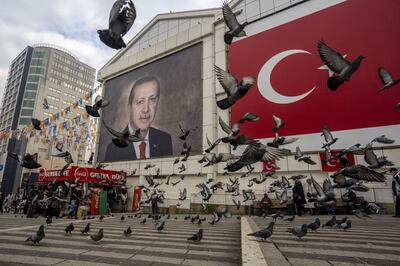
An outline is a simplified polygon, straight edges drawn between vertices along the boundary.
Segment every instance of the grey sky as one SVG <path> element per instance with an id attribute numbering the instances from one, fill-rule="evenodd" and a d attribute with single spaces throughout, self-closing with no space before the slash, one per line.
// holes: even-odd
<path id="1" fill-rule="evenodd" d="M 28 45 L 39 43 L 48 43 L 60 46 L 74 53 L 82 61 L 98 69 L 103 65 L 117 52 L 102 44 L 98 38 L 96 30 L 106 28 L 108 24 L 109 11 L 115 0 L 2 0 L 0 11 L 0 30 L 1 34 L 0 49 L 0 101 L 2 98 L 9 66 L 12 60 Z M 160 13 L 209 8 L 221 7 L 223 0 L 133 0 L 138 13 L 135 23 L 128 34 L 124 38 L 126 43 L 138 32 L 155 16 Z"/>

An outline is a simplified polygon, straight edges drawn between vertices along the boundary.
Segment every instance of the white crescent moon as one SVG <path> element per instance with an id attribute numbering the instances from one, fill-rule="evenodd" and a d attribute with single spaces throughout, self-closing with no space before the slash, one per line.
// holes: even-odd
<path id="1" fill-rule="evenodd" d="M 294 49 L 292 50 L 287 50 L 277 54 L 268 60 L 261 69 L 258 75 L 258 80 L 257 82 L 259 90 L 262 96 L 266 99 L 274 103 L 281 104 L 288 104 L 296 102 L 301 100 L 306 97 L 317 87 L 315 86 L 307 92 L 301 95 L 295 96 L 285 96 L 275 91 L 270 82 L 271 78 L 271 74 L 276 65 L 282 60 L 290 55 L 302 53 L 311 54 L 307 51 L 303 50 Z"/>

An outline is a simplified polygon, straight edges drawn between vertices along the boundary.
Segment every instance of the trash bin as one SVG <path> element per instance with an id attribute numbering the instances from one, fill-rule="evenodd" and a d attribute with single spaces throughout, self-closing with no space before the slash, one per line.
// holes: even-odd
<path id="1" fill-rule="evenodd" d="M 172 205 L 170 206 L 169 207 L 169 214 L 176 214 L 177 210 L 177 206 L 176 205 Z"/>

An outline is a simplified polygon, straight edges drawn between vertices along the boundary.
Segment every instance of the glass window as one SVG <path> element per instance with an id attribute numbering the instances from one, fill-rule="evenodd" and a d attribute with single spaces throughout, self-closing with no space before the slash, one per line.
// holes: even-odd
<path id="1" fill-rule="evenodd" d="M 24 100 L 23 105 L 23 107 L 32 107 L 33 109 L 35 101 L 31 100 Z"/>
<path id="2" fill-rule="evenodd" d="M 37 67 L 31 67 L 30 69 L 30 73 L 35 74 L 39 74 L 43 75 L 45 71 L 45 68 Z"/>
<path id="3" fill-rule="evenodd" d="M 39 84 L 35 83 L 27 83 L 26 88 L 26 90 L 31 90 L 36 91 L 37 89 L 37 85 Z"/>
<path id="4" fill-rule="evenodd" d="M 29 109 L 23 108 L 21 111 L 21 116 L 32 116 L 33 113 L 33 109 Z"/>
<path id="5" fill-rule="evenodd" d="M 25 96 L 23 97 L 26 99 L 36 99 L 36 92 L 27 92 L 29 91 L 25 92 Z"/>
<path id="6" fill-rule="evenodd" d="M 41 76 L 33 75 L 29 75 L 28 78 L 28 82 L 38 82 L 40 77 Z"/>
<path id="7" fill-rule="evenodd" d="M 19 123 L 21 125 L 27 125 L 31 123 L 31 118 L 20 118 Z"/>

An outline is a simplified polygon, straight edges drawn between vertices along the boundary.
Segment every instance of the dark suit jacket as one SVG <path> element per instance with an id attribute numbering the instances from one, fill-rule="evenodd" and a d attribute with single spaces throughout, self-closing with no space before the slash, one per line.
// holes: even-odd
<path id="1" fill-rule="evenodd" d="M 171 136 L 167 133 L 157 129 L 153 128 L 149 128 L 149 136 L 150 154 L 150 158 L 157 157 L 167 156 L 172 155 L 172 143 Z M 130 142 L 128 146 L 123 148 L 118 147 L 111 142 L 107 147 L 106 153 L 105 155 L 104 162 L 111 162 L 122 161 L 135 160 L 139 157 L 136 155 L 134 145 Z M 128 131 L 128 128 L 124 129 Z"/>
<path id="2" fill-rule="evenodd" d="M 392 181 L 392 192 L 393 196 L 397 196 L 397 192 L 398 192 L 396 188 L 396 182 L 398 187 L 399 185 L 400 187 L 400 178 L 398 177 L 394 177 L 394 179 Z"/>

